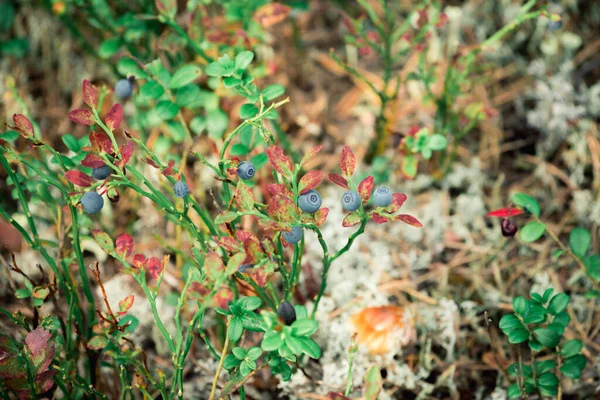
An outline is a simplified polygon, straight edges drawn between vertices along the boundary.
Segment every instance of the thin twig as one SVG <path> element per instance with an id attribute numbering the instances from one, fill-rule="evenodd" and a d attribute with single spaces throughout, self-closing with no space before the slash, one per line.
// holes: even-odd
<path id="1" fill-rule="evenodd" d="M 496 343 L 491 331 L 492 321 L 488 316 L 488 312 L 484 310 L 484 318 L 486 326 L 486 331 L 491 347 L 494 358 L 498 368 L 507 382 L 510 382 L 510 379 L 502 364 L 500 362 Z"/>
<path id="2" fill-rule="evenodd" d="M 220 359 L 217 370 L 214 377 L 210 394 L 209 400 L 214 400 L 217 384 L 220 372 L 223 366 L 224 360 L 227 353 L 229 342 L 229 335 L 226 333 L 225 341 L 221 355 L 221 359 Z M 227 322 L 225 331 L 227 332 L 228 328 L 231 318 Z"/>

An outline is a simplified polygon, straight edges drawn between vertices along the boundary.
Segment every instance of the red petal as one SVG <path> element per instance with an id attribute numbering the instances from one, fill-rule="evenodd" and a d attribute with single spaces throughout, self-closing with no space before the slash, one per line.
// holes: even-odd
<path id="1" fill-rule="evenodd" d="M 90 187 L 93 182 L 93 178 L 90 176 L 80 171 L 76 170 L 71 170 L 64 173 L 67 180 L 75 185 L 83 187 Z"/>
<path id="2" fill-rule="evenodd" d="M 503 208 L 492 211 L 487 214 L 486 213 L 486 217 L 501 217 L 501 218 L 514 216 L 523 214 L 523 210 L 514 207 L 511 207 L 507 208 Z"/>

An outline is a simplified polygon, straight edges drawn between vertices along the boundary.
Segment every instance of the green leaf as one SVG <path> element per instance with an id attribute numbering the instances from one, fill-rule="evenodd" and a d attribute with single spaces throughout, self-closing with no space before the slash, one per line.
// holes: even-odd
<path id="1" fill-rule="evenodd" d="M 177 89 L 182 87 L 192 82 L 201 76 L 201 69 L 197 66 L 192 64 L 188 64 L 178 69 L 174 74 L 169 84 L 169 89 Z"/>
<path id="2" fill-rule="evenodd" d="M 428 136 L 426 140 L 426 145 L 429 149 L 435 151 L 445 150 L 448 144 L 448 141 L 446 137 L 440 134 L 433 134 L 429 136 Z"/>
<path id="3" fill-rule="evenodd" d="M 523 342 L 529 339 L 529 331 L 528 331 L 524 328 L 520 327 L 512 331 L 508 334 L 508 339 L 511 344 L 518 344 Z"/>
<path id="4" fill-rule="evenodd" d="M 283 339 L 281 333 L 273 331 L 269 331 L 264 334 L 261 344 L 261 348 L 265 351 L 274 351 L 279 349 L 283 343 Z"/>
<path id="5" fill-rule="evenodd" d="M 549 304 L 548 308 L 548 312 L 554 315 L 558 314 L 565 310 L 569 303 L 570 297 L 564 293 L 559 293 L 553 297 Z"/>
<path id="6" fill-rule="evenodd" d="M 566 312 L 564 311 L 558 314 L 557 314 L 553 320 L 553 323 L 557 323 L 562 325 L 562 326 L 566 328 L 569 324 L 571 319 L 570 315 Z"/>
<path id="7" fill-rule="evenodd" d="M 241 318 L 243 323 L 244 329 L 255 332 L 263 332 L 267 329 L 267 325 L 262 317 L 255 313 L 244 313 Z"/>
<path id="8" fill-rule="evenodd" d="M 66 134 L 62 136 L 62 140 L 65 145 L 66 145 L 68 149 L 76 153 L 78 153 L 81 151 L 81 147 L 78 140 L 73 136 L 69 134 Z"/>
<path id="9" fill-rule="evenodd" d="M 177 89 L 175 94 L 176 98 L 177 104 L 183 107 L 187 107 L 196 102 L 197 97 L 200 92 L 200 88 L 194 84 L 189 84 Z"/>
<path id="10" fill-rule="evenodd" d="M 535 368 L 537 375 L 540 375 L 546 372 L 550 371 L 556 367 L 557 363 L 556 361 L 552 360 L 546 360 L 542 361 L 539 361 L 535 362 Z"/>
<path id="11" fill-rule="evenodd" d="M 241 156 L 249 154 L 250 150 L 247 146 L 241 143 L 237 143 L 230 147 L 230 155 L 233 156 Z"/>
<path id="12" fill-rule="evenodd" d="M 285 93 L 285 89 L 282 85 L 278 84 L 274 84 L 266 87 L 262 92 L 263 100 L 265 101 L 269 101 L 274 99 L 284 94 Z"/>
<path id="13" fill-rule="evenodd" d="M 246 356 L 248 358 L 251 360 L 255 361 L 260 358 L 260 357 L 262 354 L 262 350 L 258 347 L 255 346 L 248 349 Z"/>
<path id="14" fill-rule="evenodd" d="M 532 294 L 531 292 L 531 300 L 529 301 L 533 301 L 539 303 L 540 305 L 544 303 L 544 301 L 541 295 L 537 293 L 533 292 Z"/>
<path id="15" fill-rule="evenodd" d="M 234 343 L 238 341 L 242 335 L 243 331 L 243 324 L 241 320 L 241 318 L 234 316 L 231 320 L 229 324 L 228 330 L 228 334 L 229 340 L 233 343 Z"/>
<path id="16" fill-rule="evenodd" d="M 294 309 L 296 314 L 297 319 L 299 320 L 308 318 L 308 315 L 306 307 L 298 304 L 299 305 L 294 305 Z"/>
<path id="17" fill-rule="evenodd" d="M 257 107 L 253 104 L 245 104 L 241 106 L 239 113 L 241 118 L 245 120 L 251 119 L 257 115 L 259 111 Z"/>
<path id="18" fill-rule="evenodd" d="M 252 371 L 250 367 L 249 366 L 247 361 L 242 361 L 240 365 L 240 374 L 244 377 L 245 377 L 250 374 L 251 370 Z"/>
<path id="19" fill-rule="evenodd" d="M 106 253 L 111 254 L 113 253 L 114 248 L 114 244 L 112 240 L 108 234 L 103 232 L 99 230 L 93 230 L 91 233 L 94 238 L 98 244 Z"/>
<path id="20" fill-rule="evenodd" d="M 243 297 L 238 300 L 238 303 L 243 309 L 247 311 L 251 311 L 255 310 L 261 306 L 262 305 L 262 301 L 259 297 L 253 296 L 249 296 L 247 297 Z"/>
<path id="21" fill-rule="evenodd" d="M 507 391 L 507 395 L 509 399 L 517 398 L 521 397 L 521 392 L 519 387 L 517 383 L 514 383 L 509 387 Z"/>
<path id="22" fill-rule="evenodd" d="M 522 315 L 526 312 L 527 308 L 527 304 L 525 299 L 523 296 L 519 296 L 514 299 L 513 300 L 513 308 L 516 313 Z"/>
<path id="23" fill-rule="evenodd" d="M 402 173 L 409 179 L 413 179 L 416 175 L 417 174 L 418 162 L 417 158 L 413 155 L 405 155 L 403 159 L 402 158 L 402 163 L 401 167 L 402 169 Z"/>
<path id="24" fill-rule="evenodd" d="M 534 337 L 543 345 L 548 348 L 553 348 L 557 346 L 560 341 L 560 335 L 556 331 L 549 328 L 540 328 L 533 332 Z"/>
<path id="25" fill-rule="evenodd" d="M 537 385 L 546 389 L 551 389 L 557 387 L 558 387 L 559 381 L 558 377 L 554 374 L 550 372 L 546 372 L 539 376 L 536 381 Z"/>
<path id="26" fill-rule="evenodd" d="M 522 193 L 515 193 L 512 198 L 514 204 L 523 208 L 527 211 L 539 218 L 540 215 L 540 208 L 539 204 L 535 198 L 526 194 Z"/>
<path id="27" fill-rule="evenodd" d="M 583 346 L 583 342 L 577 339 L 572 339 L 564 344 L 561 349 L 560 353 L 564 358 L 568 358 L 572 357 L 576 355 L 582 350 Z"/>
<path id="28" fill-rule="evenodd" d="M 314 334 L 318 329 L 318 323 L 316 320 L 308 319 L 304 319 L 300 320 L 296 320 L 291 326 L 293 330 L 293 334 L 296 336 L 310 336 Z"/>
<path id="29" fill-rule="evenodd" d="M 592 279 L 596 281 L 600 281 L 600 255 L 591 255 L 586 257 L 582 260 L 586 268 L 588 274 Z"/>
<path id="30" fill-rule="evenodd" d="M 19 133 L 15 131 L 8 131 L 1 134 L 0 135 L 0 139 L 7 141 L 12 141 L 16 140 L 19 136 Z"/>
<path id="31" fill-rule="evenodd" d="M 140 87 L 140 94 L 145 97 L 155 100 L 161 97 L 165 93 L 163 86 L 158 82 L 153 80 L 149 80 Z"/>
<path id="32" fill-rule="evenodd" d="M 166 100 L 158 103 L 155 110 L 158 116 L 163 120 L 169 120 L 175 117 L 179 111 L 178 105 L 170 101 Z"/>
<path id="33" fill-rule="evenodd" d="M 302 354 L 303 350 L 303 345 L 302 341 L 298 338 L 291 336 L 286 336 L 284 340 L 285 345 L 290 349 L 292 353 L 298 356 Z"/>
<path id="34" fill-rule="evenodd" d="M 241 360 L 245 359 L 247 354 L 246 350 L 240 347 L 234 347 L 232 350 L 233 355 L 239 360 Z"/>
<path id="35" fill-rule="evenodd" d="M 225 357 L 223 364 L 223 368 L 230 370 L 234 368 L 239 365 L 241 361 L 234 356 L 233 354 L 230 354 Z"/>
<path id="36" fill-rule="evenodd" d="M 500 329 L 504 331 L 508 331 L 522 326 L 522 325 L 521 321 L 514 315 L 512 314 L 508 314 L 503 316 L 499 322 L 499 325 Z"/>
<path id="37" fill-rule="evenodd" d="M 120 37 L 119 36 L 103 41 L 99 47 L 98 52 L 98 56 L 103 59 L 106 59 L 112 56 L 120 49 L 121 43 Z"/>
<path id="38" fill-rule="evenodd" d="M 21 299 L 23 299 L 31 297 L 31 293 L 30 290 L 26 289 L 17 289 L 14 294 L 16 298 Z"/>
<path id="39" fill-rule="evenodd" d="M 538 341 L 534 339 L 530 339 L 528 342 L 528 344 L 531 350 L 538 352 L 540 352 L 543 348 L 543 346 Z"/>
<path id="40" fill-rule="evenodd" d="M 365 400 L 377 400 L 378 396 L 382 389 L 383 381 L 380 369 L 377 365 L 372 365 L 369 369 L 365 377 Z"/>
<path id="41" fill-rule="evenodd" d="M 304 354 L 305 354 L 314 359 L 318 359 L 321 355 L 321 351 L 319 347 L 316 342 L 315 343 L 312 339 L 306 338 L 302 338 L 298 339 L 302 342 L 302 347 Z"/>
<path id="42" fill-rule="evenodd" d="M 233 221 L 237 218 L 237 213 L 235 212 L 229 211 L 225 211 L 225 212 L 218 214 L 215 219 L 215 224 L 221 224 Z"/>
<path id="43" fill-rule="evenodd" d="M 109 343 L 108 339 L 104 336 L 98 336 L 100 335 L 92 337 L 88 342 L 87 345 L 88 350 L 89 349 L 96 350 L 98 351 L 104 349 Z"/>
<path id="44" fill-rule="evenodd" d="M 585 229 L 580 227 L 575 227 L 571 232 L 569 238 L 569 246 L 571 250 L 577 257 L 582 258 L 585 256 L 591 244 L 591 235 L 589 231 Z"/>
<path id="45" fill-rule="evenodd" d="M 530 304 L 530 305 L 524 317 L 524 324 L 533 324 L 542 323 L 546 321 L 546 310 L 543 306 L 536 304 Z"/>
<path id="46" fill-rule="evenodd" d="M 129 58 L 121 58 L 117 63 L 117 70 L 121 75 L 126 77 L 130 75 L 134 76 L 138 79 L 147 79 L 148 75 L 135 61 Z"/>
<path id="47" fill-rule="evenodd" d="M 226 113 L 220 109 L 216 109 L 208 113 L 206 121 L 206 127 L 208 132 L 211 137 L 216 138 L 221 138 L 225 132 L 228 126 L 229 120 Z"/>
<path id="48" fill-rule="evenodd" d="M 578 379 L 580 376 L 587 363 L 586 357 L 581 354 L 579 354 L 567 359 L 561 367 L 560 370 L 563 374 L 573 379 Z"/>
<path id="49" fill-rule="evenodd" d="M 552 288 L 548 288 L 550 289 L 545 290 L 542 298 L 543 299 L 543 303 L 547 303 L 550 299 L 554 291 L 554 289 Z"/>
<path id="50" fill-rule="evenodd" d="M 235 60 L 235 69 L 238 70 L 244 70 L 249 66 L 252 61 L 254 57 L 254 53 L 250 51 L 244 51 L 236 55 Z"/>
<path id="51" fill-rule="evenodd" d="M 223 84 L 224 82 L 225 87 L 229 88 L 238 86 L 239 85 L 242 83 L 242 80 L 236 77 L 232 76 L 231 76 L 223 79 Z M 242 94 L 247 94 L 244 92 L 242 92 Z"/>
<path id="52" fill-rule="evenodd" d="M 547 227 L 542 223 L 538 221 L 532 221 L 527 224 L 521 228 L 520 232 L 520 236 L 523 241 L 528 242 L 533 242 L 539 239 L 544 233 Z"/>
<path id="53" fill-rule="evenodd" d="M 564 326 L 558 323 L 553 322 L 553 323 L 548 324 L 547 327 L 548 329 L 552 329 L 553 330 L 561 336 L 563 335 L 565 328 Z"/>
<path id="54" fill-rule="evenodd" d="M 217 77 L 222 77 L 225 72 L 225 68 L 218 61 L 210 64 L 208 66 L 205 71 L 206 74 L 210 76 Z"/>
<path id="55" fill-rule="evenodd" d="M 556 260 L 557 259 L 565 253 L 565 251 L 561 249 L 555 249 L 552 253 L 551 255 L 552 259 Z"/>
<path id="56" fill-rule="evenodd" d="M 257 170 L 263 166 L 268 162 L 268 156 L 264 153 L 259 153 L 251 158 L 251 161 L 254 165 Z"/>

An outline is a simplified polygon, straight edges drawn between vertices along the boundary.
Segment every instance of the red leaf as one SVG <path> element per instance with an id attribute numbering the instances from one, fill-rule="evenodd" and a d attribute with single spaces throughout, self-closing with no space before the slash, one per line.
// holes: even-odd
<path id="1" fill-rule="evenodd" d="M 346 177 L 350 177 L 354 173 L 356 165 L 356 160 L 354 155 L 350 147 L 346 145 L 342 148 L 340 159 L 340 166 L 343 173 Z"/>
<path id="2" fill-rule="evenodd" d="M 323 176 L 322 172 L 318 170 L 314 170 L 309 172 L 302 177 L 299 182 L 299 187 L 298 187 L 301 195 L 315 188 L 321 183 Z"/>
<path id="3" fill-rule="evenodd" d="M 259 268 L 253 268 L 249 270 L 246 271 L 246 272 L 251 280 L 252 279 L 259 287 L 264 287 L 268 284 L 269 278 L 271 274 L 266 273 L 261 266 L 260 268 Z"/>
<path id="4" fill-rule="evenodd" d="M 54 344 L 50 342 L 51 336 L 50 332 L 41 327 L 39 327 L 28 333 L 25 339 L 25 344 L 30 354 L 29 358 L 33 365 L 34 372 L 43 372 L 48 368 L 54 356 L 55 348 Z"/>
<path id="5" fill-rule="evenodd" d="M 373 176 L 369 176 L 362 181 L 361 182 L 358 187 L 358 193 L 360 196 L 362 200 L 363 204 L 367 203 L 370 198 L 373 191 L 374 184 L 374 180 Z"/>
<path id="6" fill-rule="evenodd" d="M 67 180 L 75 185 L 83 187 L 90 187 L 93 182 L 93 178 L 90 176 L 80 171 L 76 170 L 71 170 L 64 173 Z"/>
<path id="7" fill-rule="evenodd" d="M 90 126 L 95 123 L 94 118 L 92 111 L 85 109 L 76 109 L 69 112 L 67 116 L 73 122 L 81 125 Z"/>
<path id="8" fill-rule="evenodd" d="M 322 145 L 319 145 L 310 150 L 309 152 L 305 154 L 300 163 L 301 167 L 302 166 L 305 164 L 319 152 L 323 147 Z"/>
<path id="9" fill-rule="evenodd" d="M 329 175 L 329 180 L 333 183 L 346 189 L 349 189 L 349 186 L 347 180 L 339 174 L 331 173 Z"/>
<path id="10" fill-rule="evenodd" d="M 285 5 L 275 2 L 263 5 L 262 7 L 258 8 L 253 17 L 253 19 L 265 28 L 267 28 L 281 22 L 286 18 L 289 13 L 291 9 L 289 6 Z"/>
<path id="11" fill-rule="evenodd" d="M 325 221 L 329 212 L 329 208 L 320 208 L 318 211 L 313 214 L 314 218 L 314 222 L 316 226 L 321 226 Z"/>
<path id="12" fill-rule="evenodd" d="M 119 302 L 119 311 L 116 313 L 120 316 L 124 316 L 127 312 L 132 306 L 134 302 L 134 295 L 129 295 Z"/>
<path id="13" fill-rule="evenodd" d="M 104 160 L 99 156 L 99 155 L 90 153 L 86 155 L 85 159 L 81 161 L 81 165 L 92 168 L 98 168 L 104 166 L 105 164 Z"/>
<path id="14" fill-rule="evenodd" d="M 279 195 L 274 195 L 270 200 L 268 206 L 268 213 L 271 218 L 277 221 L 288 223 L 292 223 L 297 217 L 299 213 L 296 204 L 290 199 L 286 197 Z"/>
<path id="15" fill-rule="evenodd" d="M 132 262 L 133 267 L 139 269 L 139 268 L 143 268 L 146 262 L 146 259 L 144 255 L 140 254 L 135 254 Z"/>
<path id="16" fill-rule="evenodd" d="M 226 236 L 218 238 L 214 238 L 217 240 L 215 240 L 219 247 L 223 247 L 226 250 L 233 253 L 236 252 L 240 251 L 244 248 L 243 247 L 238 241 L 231 237 Z"/>
<path id="17" fill-rule="evenodd" d="M 389 220 L 390 219 L 386 217 L 377 213 L 373 213 L 372 216 L 373 221 L 378 224 L 383 224 L 388 222 Z"/>
<path id="18" fill-rule="evenodd" d="M 174 174 L 173 167 L 175 163 L 173 159 L 168 162 L 168 166 L 162 171 L 162 174 L 166 176 L 170 176 Z"/>
<path id="19" fill-rule="evenodd" d="M 233 300 L 233 293 L 231 289 L 224 284 L 217 292 L 212 300 L 214 306 L 224 309 L 227 309 L 229 302 Z"/>
<path id="20" fill-rule="evenodd" d="M 132 253 L 134 245 L 133 238 L 129 234 L 123 233 L 117 237 L 115 243 L 116 253 L 124 257 L 129 257 Z"/>
<path id="21" fill-rule="evenodd" d="M 292 229 L 290 223 L 278 222 L 273 221 L 265 219 L 260 219 L 259 218 L 258 223 L 261 228 L 265 230 L 282 231 L 289 231 Z"/>
<path id="22" fill-rule="evenodd" d="M 277 171 L 283 176 L 288 179 L 292 176 L 294 168 L 291 159 L 285 155 L 282 149 L 278 146 L 272 145 L 265 151 L 273 168 Z"/>
<path id="23" fill-rule="evenodd" d="M 394 193 L 392 196 L 392 201 L 384 210 L 385 212 L 390 213 L 394 213 L 399 210 L 405 201 L 406 201 L 407 197 L 405 194 L 401 193 Z"/>
<path id="24" fill-rule="evenodd" d="M 360 209 L 354 211 L 346 216 L 343 221 L 342 226 L 345 227 L 350 227 L 356 225 L 361 222 L 362 218 L 361 214 Z"/>
<path id="25" fill-rule="evenodd" d="M 237 230 L 235 234 L 238 241 L 243 242 L 250 239 L 254 239 L 258 240 L 258 238 L 251 232 L 241 230 Z"/>
<path id="26" fill-rule="evenodd" d="M 105 122 L 108 128 L 112 131 L 118 127 L 122 121 L 123 115 L 123 108 L 121 104 L 118 103 L 113 105 L 107 114 L 105 118 Z"/>
<path id="27" fill-rule="evenodd" d="M 26 138 L 34 135 L 34 131 L 33 126 L 29 119 L 25 115 L 21 114 L 13 114 L 13 120 L 16 129 L 22 136 Z"/>
<path id="28" fill-rule="evenodd" d="M 83 100 L 89 107 L 94 108 L 95 108 L 98 102 L 98 96 L 96 91 L 88 80 L 83 80 L 82 87 Z"/>
<path id="29" fill-rule="evenodd" d="M 285 197 L 292 198 L 293 194 L 291 190 L 284 184 L 269 184 L 267 188 L 272 195 L 281 195 Z"/>
<path id="30" fill-rule="evenodd" d="M 514 207 L 511 207 L 507 208 L 503 208 L 492 211 L 487 214 L 486 213 L 486 217 L 502 217 L 502 218 L 514 216 L 523 214 L 523 210 Z"/>
<path id="31" fill-rule="evenodd" d="M 92 148 L 96 151 L 100 152 L 104 152 L 108 154 L 114 154 L 114 149 L 111 141 L 109 137 L 105 133 L 91 132 L 89 137 Z"/>
<path id="32" fill-rule="evenodd" d="M 121 147 L 120 151 L 121 155 L 121 158 L 116 165 L 123 170 L 130 160 L 133 153 L 133 141 L 129 141 L 124 144 Z"/>
<path id="33" fill-rule="evenodd" d="M 215 252 L 209 252 L 205 258 L 205 262 L 204 266 L 207 274 L 210 279 L 214 281 L 220 277 L 225 270 L 225 266 L 220 256 Z"/>
<path id="34" fill-rule="evenodd" d="M 422 225 L 415 217 L 407 214 L 401 214 L 394 217 L 395 220 L 399 220 L 407 224 L 421 229 Z"/>
<path id="35" fill-rule="evenodd" d="M 236 201 L 239 206 L 241 211 L 252 211 L 254 207 L 255 200 L 252 192 L 250 188 L 241 180 L 240 180 L 237 185 L 235 193 L 235 197 Z"/>
<path id="36" fill-rule="evenodd" d="M 154 257 L 150 257 L 152 258 L 147 259 L 145 263 L 145 265 L 149 273 L 153 278 L 157 280 L 160 276 L 163 271 L 163 266 L 158 258 Z"/>
<path id="37" fill-rule="evenodd" d="M 159 165 L 154 162 L 150 157 L 147 157 L 146 160 L 145 160 L 147 164 L 153 166 L 155 168 L 159 168 Z"/>
<path id="38" fill-rule="evenodd" d="M 244 252 L 246 253 L 248 261 L 244 261 L 244 263 L 250 262 L 248 263 L 256 264 L 260 259 L 264 257 L 264 254 L 258 238 L 252 237 L 245 241 L 244 242 Z"/>

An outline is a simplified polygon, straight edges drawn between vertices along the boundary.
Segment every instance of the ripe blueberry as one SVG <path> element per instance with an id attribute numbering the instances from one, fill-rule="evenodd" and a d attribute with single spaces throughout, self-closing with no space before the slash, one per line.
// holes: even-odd
<path id="1" fill-rule="evenodd" d="M 359 208 L 361 204 L 361 199 L 358 193 L 355 191 L 350 190 L 345 192 L 342 197 L 341 203 L 342 203 L 343 208 L 349 211 L 353 211 Z"/>
<path id="2" fill-rule="evenodd" d="M 375 206 L 378 207 L 386 207 L 391 203 L 392 199 L 392 193 L 389 188 L 385 187 L 386 186 L 381 186 L 376 189 L 373 195 L 373 201 Z"/>
<path id="3" fill-rule="evenodd" d="M 97 180 L 103 180 L 107 178 L 110 174 L 110 169 L 108 165 L 104 165 L 98 168 L 93 168 L 92 172 L 92 176 Z"/>
<path id="4" fill-rule="evenodd" d="M 278 308 L 278 314 L 279 318 L 287 325 L 290 325 L 296 321 L 296 313 L 294 308 L 289 302 L 283 301 Z"/>
<path id="5" fill-rule="evenodd" d="M 238 272 L 243 273 L 250 269 L 254 267 L 254 264 L 249 263 L 247 264 L 243 264 L 238 268 Z"/>
<path id="6" fill-rule="evenodd" d="M 299 196 L 298 199 L 298 205 L 302 211 L 309 213 L 313 213 L 317 211 L 320 207 L 322 203 L 321 195 L 315 190 L 311 190 L 306 193 Z"/>
<path id="7" fill-rule="evenodd" d="M 84 194 L 81 199 L 81 203 L 83 207 L 85 212 L 89 214 L 94 214 L 99 212 L 103 208 L 104 202 L 103 198 L 95 191 L 91 191 Z"/>
<path id="8" fill-rule="evenodd" d="M 518 229 L 515 223 L 510 219 L 506 218 L 501 221 L 501 225 L 502 233 L 504 237 L 514 237 Z"/>
<path id="9" fill-rule="evenodd" d="M 554 32 L 561 29 L 563 25 L 563 24 L 562 20 L 555 21 L 551 20 L 552 21 L 549 21 L 547 25 L 550 30 L 550 31 Z"/>
<path id="10" fill-rule="evenodd" d="M 179 179 L 174 186 L 174 192 L 175 196 L 179 198 L 183 198 L 187 196 L 190 192 L 188 187 L 186 183 L 180 180 Z"/>
<path id="11" fill-rule="evenodd" d="M 299 242 L 302 238 L 303 236 L 303 232 L 301 227 L 299 226 L 294 226 L 290 232 L 283 232 L 283 237 L 285 238 L 287 242 L 291 244 L 295 244 Z"/>
<path id="12" fill-rule="evenodd" d="M 253 178 L 255 174 L 256 170 L 254 166 L 251 162 L 245 161 L 244 161 L 239 164 L 237 172 L 238 175 L 241 179 L 248 180 Z"/>
<path id="13" fill-rule="evenodd" d="M 116 95 L 122 99 L 126 99 L 130 97 L 132 95 L 133 91 L 133 86 L 129 79 L 121 79 L 116 83 L 114 91 L 115 91 Z"/>

